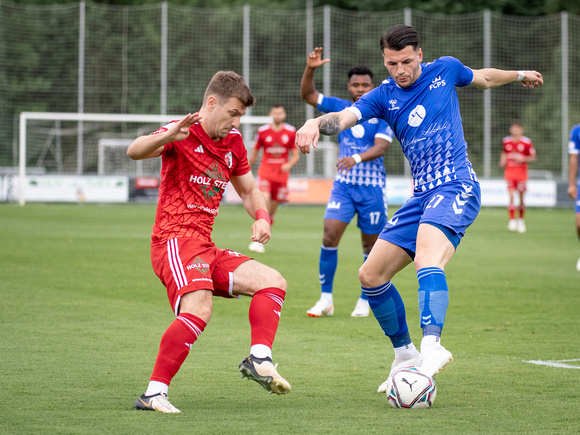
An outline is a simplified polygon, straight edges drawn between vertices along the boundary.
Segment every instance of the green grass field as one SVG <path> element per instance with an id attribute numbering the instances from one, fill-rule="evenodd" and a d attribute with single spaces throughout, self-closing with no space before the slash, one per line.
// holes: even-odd
<path id="1" fill-rule="evenodd" d="M 153 205 L 96 205 L 28 204 L 27 206 L 0 205 L 0 433 L 113 433 L 289 434 L 308 433 L 577 433 L 580 427 L 580 273 L 574 269 L 580 250 L 575 234 L 573 210 L 528 210 L 526 234 L 508 233 L 505 209 L 483 209 L 446 269 L 451 298 L 442 342 L 456 358 L 436 379 L 439 393 L 433 407 L 426 410 L 394 410 L 376 389 L 386 378 L 393 356 L 392 347 L 373 318 L 350 318 L 359 290 L 357 271 L 362 259 L 358 229 L 351 224 L 339 248 L 339 268 L 335 281 L 335 316 L 311 320 L 305 313 L 319 297 L 318 259 L 322 233 L 323 207 L 288 207 L 281 209 L 266 254 L 257 254 L 258 259 L 280 270 L 290 284 L 273 353 L 280 372 L 293 386 L 289 396 L 268 395 L 258 384 L 240 379 L 238 364 L 249 352 L 248 300 L 216 300 L 213 317 L 170 387 L 170 399 L 183 413 L 175 415 L 133 411 L 132 404 L 146 387 L 162 333 L 174 318 L 161 284 L 152 271 L 149 258 L 149 238 L 154 216 Z M 251 220 L 240 206 L 223 206 L 213 236 L 217 245 L 248 253 Z M 416 344 L 420 344 L 416 278 L 412 265 L 394 279 L 406 303 L 409 327 Z M 576 368 L 560 368 L 522 362 L 530 360 L 565 361 Z"/>

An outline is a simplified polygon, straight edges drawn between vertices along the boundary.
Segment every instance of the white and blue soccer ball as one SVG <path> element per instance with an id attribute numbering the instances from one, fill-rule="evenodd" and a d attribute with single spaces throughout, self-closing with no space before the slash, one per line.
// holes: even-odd
<path id="1" fill-rule="evenodd" d="M 429 408 L 434 402 L 436 395 L 436 385 L 434 380 L 431 376 L 421 373 L 417 367 L 405 367 L 398 370 L 392 374 L 391 383 L 391 388 L 386 391 L 389 403 L 395 408 Z"/>

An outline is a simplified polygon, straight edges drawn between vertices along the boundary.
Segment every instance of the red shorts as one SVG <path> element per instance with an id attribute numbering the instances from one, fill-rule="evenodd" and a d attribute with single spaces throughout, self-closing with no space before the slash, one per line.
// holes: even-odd
<path id="1" fill-rule="evenodd" d="M 281 203 L 285 203 L 289 201 L 289 198 L 287 186 L 287 182 L 278 182 L 260 178 L 258 183 L 260 192 L 267 193 L 270 195 L 271 200 Z"/>
<path id="2" fill-rule="evenodd" d="M 198 290 L 212 290 L 214 295 L 227 298 L 238 297 L 233 294 L 233 271 L 242 263 L 252 259 L 242 254 L 226 249 L 219 249 L 212 243 L 189 238 L 173 238 L 164 243 L 151 246 L 151 258 L 154 271 L 166 288 L 169 301 L 174 312 L 178 314 L 181 297 L 187 293 Z"/>
<path id="3" fill-rule="evenodd" d="M 508 179 L 507 182 L 507 186 L 509 191 L 515 191 L 520 192 L 522 193 L 526 191 L 527 185 L 526 180 L 520 180 Z"/>

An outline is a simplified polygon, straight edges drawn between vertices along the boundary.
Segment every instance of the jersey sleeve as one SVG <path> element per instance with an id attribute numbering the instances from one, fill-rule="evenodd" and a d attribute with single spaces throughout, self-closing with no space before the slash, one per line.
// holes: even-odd
<path id="1" fill-rule="evenodd" d="M 260 132 L 257 132 L 255 136 L 255 138 L 253 148 L 257 149 L 258 151 L 262 146 L 262 134 L 261 136 Z"/>
<path id="2" fill-rule="evenodd" d="M 232 176 L 239 176 L 244 175 L 250 171 L 250 169 L 247 155 L 247 151 L 243 142 L 240 135 L 239 140 L 236 140 L 236 145 L 234 153 L 237 161 L 235 167 L 232 172 Z"/>
<path id="3" fill-rule="evenodd" d="M 570 133 L 570 136 L 568 146 L 568 150 L 569 154 L 579 154 L 580 152 L 580 124 L 574 127 L 573 127 Z"/>
<path id="4" fill-rule="evenodd" d="M 373 89 L 364 95 L 356 102 L 351 106 L 346 109 L 349 110 L 357 116 L 358 124 L 372 118 L 376 118 L 383 119 L 383 112 L 381 106 L 381 91 L 382 87 L 378 87 Z M 389 100 L 384 95 L 385 101 Z"/>
<path id="5" fill-rule="evenodd" d="M 455 87 L 464 87 L 468 85 L 473 81 L 474 75 L 472 70 L 464 65 L 457 59 L 453 57 L 449 56 L 446 56 L 439 59 L 448 64 L 450 70 L 454 72 L 455 76 Z"/>
<path id="6" fill-rule="evenodd" d="M 333 97 L 329 97 L 325 96 L 320 92 L 317 104 L 316 109 L 323 113 L 338 112 L 342 111 L 342 110 L 351 104 L 347 101 L 339 98 Z"/>
<path id="7" fill-rule="evenodd" d="M 394 137 L 394 134 L 391 128 L 387 122 L 381 119 L 379 119 L 379 126 L 375 135 L 375 137 L 379 137 L 386 140 L 390 142 L 392 142 Z"/>

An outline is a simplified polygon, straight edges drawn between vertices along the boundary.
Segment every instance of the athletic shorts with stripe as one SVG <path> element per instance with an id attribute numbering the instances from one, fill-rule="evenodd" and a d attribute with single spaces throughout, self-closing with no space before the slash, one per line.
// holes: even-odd
<path id="1" fill-rule="evenodd" d="M 416 241 L 419 224 L 428 223 L 435 226 L 441 230 L 456 248 L 468 227 L 474 222 L 479 212 L 481 204 L 481 191 L 478 181 L 461 180 L 448 182 L 428 191 L 414 194 L 393 216 L 389 221 L 379 237 L 402 248 L 413 258 L 416 251 Z"/>
<path id="2" fill-rule="evenodd" d="M 154 271 L 166 288 L 169 301 L 173 311 L 177 315 L 181 298 L 184 294 L 198 290 L 212 290 L 215 296 L 229 298 L 240 297 L 233 294 L 233 272 L 241 264 L 253 258 L 228 249 L 219 249 L 212 243 L 189 238 L 173 238 L 164 243 L 151 246 L 151 259 Z"/>

